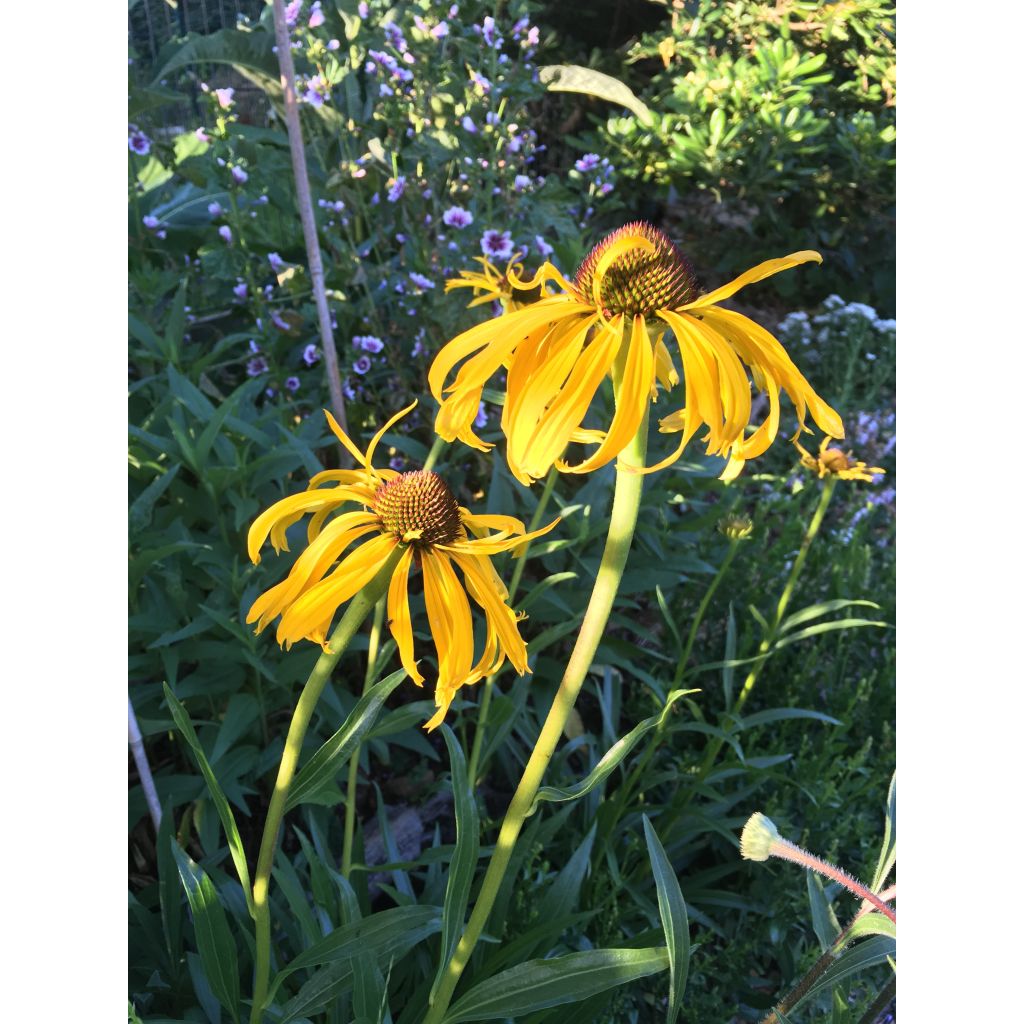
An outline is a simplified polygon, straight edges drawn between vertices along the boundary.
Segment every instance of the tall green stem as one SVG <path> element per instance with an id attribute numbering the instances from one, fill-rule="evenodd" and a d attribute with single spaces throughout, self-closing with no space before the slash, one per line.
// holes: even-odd
<path id="1" fill-rule="evenodd" d="M 431 471 L 437 460 L 442 450 L 447 446 L 448 442 L 438 435 L 435 439 L 424 463 L 422 467 L 424 471 Z"/>
<path id="2" fill-rule="evenodd" d="M 837 478 L 830 474 L 825 480 L 817 507 L 807 528 L 776 608 L 775 615 L 768 631 L 758 648 L 759 660 L 754 663 L 730 712 L 732 716 L 738 715 L 748 698 L 767 659 L 764 657 L 775 643 L 788 606 L 791 599 L 811 546 L 819 531 L 833 494 Z M 709 744 L 699 771 L 698 782 L 706 778 L 725 741 L 720 737 L 715 737 Z"/>
<path id="3" fill-rule="evenodd" d="M 341 869 L 344 877 L 348 878 L 351 872 L 352 854 L 354 833 L 356 796 L 361 745 L 357 745 L 350 756 L 346 795 L 342 861 Z M 363 694 L 367 692 L 374 677 L 386 604 L 382 597 L 376 605 L 369 639 L 366 674 L 364 679 Z"/>
<path id="4" fill-rule="evenodd" d="M 304 738 L 314 710 L 336 664 L 369 613 L 384 594 L 403 550 L 399 545 L 371 582 L 353 598 L 328 643 L 329 653 L 322 654 L 316 663 L 301 693 L 289 727 L 274 789 L 267 812 L 253 886 L 253 898 L 256 946 L 255 978 L 250 1024 L 260 1024 L 269 987 L 271 928 L 269 900 L 269 883 L 282 820 Z"/>
<path id="5" fill-rule="evenodd" d="M 554 700 L 505 817 L 474 908 L 423 1024 L 439 1024 L 446 1012 L 457 984 L 484 928 L 511 858 L 515 843 L 595 655 L 609 617 L 622 576 L 635 529 L 644 477 L 621 469 L 623 464 L 643 465 L 646 457 L 648 416 L 647 411 L 635 436 L 620 456 L 610 522 L 604 551 L 591 597 L 572 653 Z"/>
<path id="6" fill-rule="evenodd" d="M 468 777 L 475 784 L 477 778 L 480 758 L 492 696 L 493 688 L 497 673 L 485 678 L 483 694 L 477 718 L 468 769 Z M 553 465 L 549 472 L 536 508 L 530 521 L 527 532 L 531 533 L 538 529 L 550 499 L 558 472 Z M 516 562 L 508 589 L 508 604 L 512 606 L 519 586 L 532 541 L 528 541 L 522 548 Z"/>
<path id="7" fill-rule="evenodd" d="M 707 589 L 701 601 L 687 637 L 686 644 L 677 664 L 673 682 L 673 690 L 679 687 L 691 653 L 697 632 L 711 601 L 735 555 L 739 543 L 739 539 L 730 539 L 730 546 L 711 584 Z"/>

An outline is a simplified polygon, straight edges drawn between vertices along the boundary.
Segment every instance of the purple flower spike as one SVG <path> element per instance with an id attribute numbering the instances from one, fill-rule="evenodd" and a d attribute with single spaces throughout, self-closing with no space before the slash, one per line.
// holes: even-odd
<path id="1" fill-rule="evenodd" d="M 371 369 L 372 363 L 369 356 L 363 355 L 358 358 L 353 365 L 353 371 L 361 375 L 364 375 Z"/>
<path id="2" fill-rule="evenodd" d="M 316 345 L 311 343 L 304 348 L 302 356 L 303 360 L 308 367 L 315 365 L 320 359 L 320 355 Z"/>

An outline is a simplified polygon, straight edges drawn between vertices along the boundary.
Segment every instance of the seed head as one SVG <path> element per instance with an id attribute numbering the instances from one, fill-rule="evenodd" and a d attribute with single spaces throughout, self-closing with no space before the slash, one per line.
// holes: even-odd
<path id="1" fill-rule="evenodd" d="M 599 284 L 599 292 L 604 306 L 611 314 L 652 315 L 659 309 L 674 309 L 698 298 L 699 291 L 694 271 L 689 261 L 663 232 L 642 220 L 625 225 L 606 237 L 591 250 L 578 269 L 573 282 L 582 300 L 588 303 L 594 302 L 594 280 L 601 258 L 611 246 L 628 236 L 640 236 L 654 246 L 653 250 L 633 248 L 626 251 L 605 270 Z"/>
<path id="2" fill-rule="evenodd" d="M 386 530 L 396 535 L 404 541 L 422 547 L 452 543 L 464 535 L 458 503 L 441 477 L 430 471 L 420 470 L 402 474 L 390 481 L 380 485 L 374 495 L 372 507 Z"/>
<path id="3" fill-rule="evenodd" d="M 756 812 L 748 820 L 741 833 L 740 848 L 741 858 L 757 861 L 767 861 L 771 853 L 771 846 L 781 838 L 773 822 L 761 812 Z"/>

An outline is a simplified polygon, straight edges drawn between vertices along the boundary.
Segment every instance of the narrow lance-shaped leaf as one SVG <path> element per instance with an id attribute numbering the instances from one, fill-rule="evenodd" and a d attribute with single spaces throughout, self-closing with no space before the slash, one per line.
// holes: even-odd
<path id="1" fill-rule="evenodd" d="M 598 993 L 665 970 L 668 966 L 668 953 L 664 947 L 636 949 L 604 949 L 573 953 L 548 959 L 528 961 L 488 979 L 475 987 L 453 1005 L 443 1019 L 442 1024 L 462 1024 L 470 1021 L 503 1020 L 550 1007 L 581 1001 Z"/>
<path id="2" fill-rule="evenodd" d="M 654 123 L 653 115 L 647 106 L 623 83 L 617 79 L 589 68 L 576 65 L 548 65 L 537 68 L 539 79 L 551 91 L 567 91 L 591 95 L 628 109 L 636 115 L 644 126 L 649 127 Z"/>
<path id="3" fill-rule="evenodd" d="M 659 911 L 666 939 L 670 974 L 670 986 L 667 1024 L 674 1024 L 682 1004 L 687 979 L 690 954 L 689 929 L 685 902 L 675 873 L 652 824 L 645 813 L 643 820 L 646 842 L 657 890 Z"/>
<path id="4" fill-rule="evenodd" d="M 399 669 L 368 690 L 360 699 L 352 710 L 339 730 L 333 734 L 302 768 L 293 782 L 287 803 L 286 810 L 312 799 L 321 788 L 332 783 L 353 752 L 373 725 L 384 702 L 405 677 L 405 670 Z"/>
<path id="5" fill-rule="evenodd" d="M 882 847 L 871 885 L 872 890 L 880 892 L 896 860 L 896 837 L 895 826 L 896 804 L 896 776 L 894 772 L 888 790 L 884 833 Z"/>
<path id="6" fill-rule="evenodd" d="M 532 815 L 542 801 L 558 802 L 575 800 L 589 792 L 606 779 L 630 752 L 645 734 L 665 719 L 675 701 L 690 693 L 700 692 L 696 689 L 672 691 L 668 696 L 665 704 L 660 713 L 641 722 L 625 736 L 612 745 L 595 767 L 584 779 L 570 787 L 564 788 L 545 786 L 539 789 L 527 816 Z"/>
<path id="7" fill-rule="evenodd" d="M 219 1001 L 227 1007 L 235 1021 L 239 1021 L 240 1005 L 240 990 L 236 947 L 225 913 L 213 884 L 206 873 L 172 839 L 172 850 L 192 912 L 194 929 L 200 958 L 212 991 Z"/>
<path id="8" fill-rule="evenodd" d="M 245 853 L 233 813 L 217 781 L 186 710 L 165 681 L 164 693 L 173 718 L 182 736 L 191 749 L 207 784 L 223 828 L 231 854 L 246 900 L 251 916 L 253 912 L 251 885 Z"/>
<path id="9" fill-rule="evenodd" d="M 432 1003 L 463 929 L 470 891 L 475 873 L 479 850 L 479 815 L 468 773 L 465 757 L 458 741 L 448 726 L 442 724 L 442 734 L 449 754 L 456 823 L 456 847 L 450 863 L 442 917 L 441 953 L 429 998 Z"/>

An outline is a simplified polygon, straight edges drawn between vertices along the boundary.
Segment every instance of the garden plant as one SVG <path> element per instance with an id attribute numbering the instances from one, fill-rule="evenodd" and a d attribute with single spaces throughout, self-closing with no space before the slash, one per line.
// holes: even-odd
<path id="1" fill-rule="evenodd" d="M 875 1022 L 895 1017 L 894 509 L 895 427 L 891 196 L 895 81 L 890 3 L 673 3 L 641 30 L 618 16 L 567 33 L 557 4 L 273 0 L 157 45 L 133 5 L 129 92 L 129 1021 L 426 1024 L 471 1022 Z"/>

